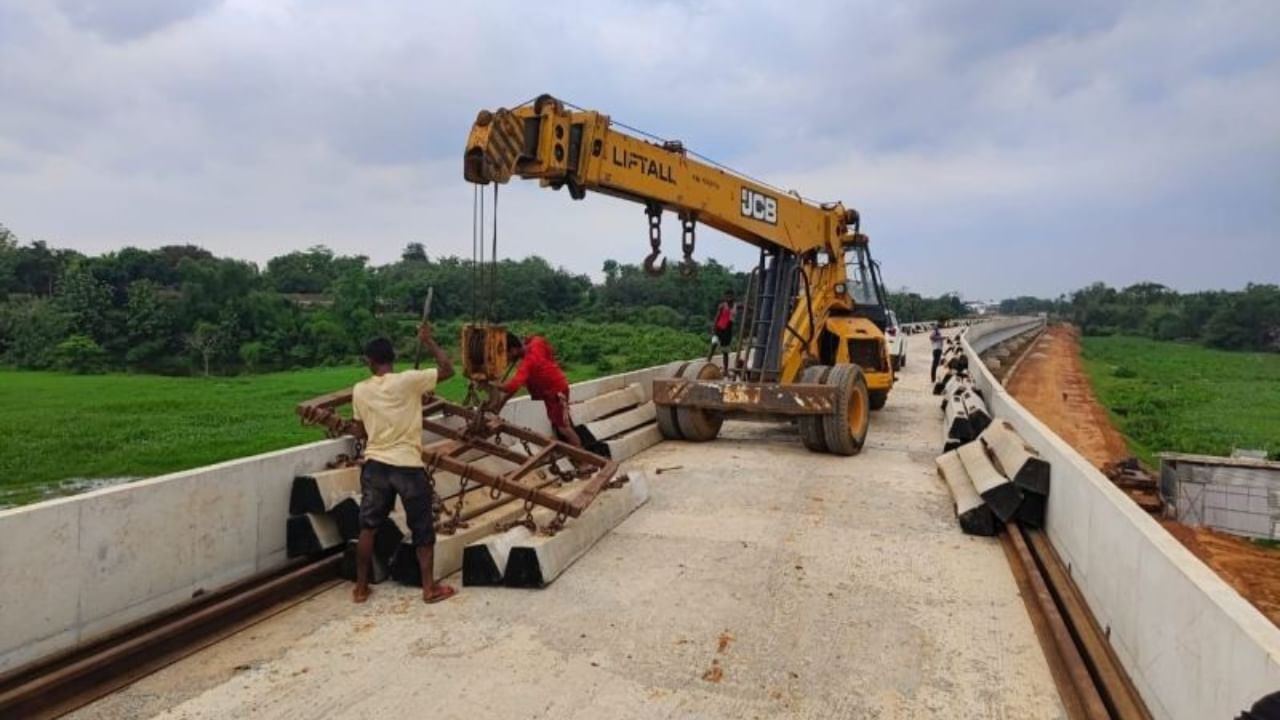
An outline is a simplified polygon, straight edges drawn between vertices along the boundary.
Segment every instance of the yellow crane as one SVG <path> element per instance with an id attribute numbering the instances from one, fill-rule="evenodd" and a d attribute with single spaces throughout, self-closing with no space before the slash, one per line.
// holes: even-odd
<path id="1" fill-rule="evenodd" d="M 667 438 L 705 441 L 715 438 L 725 417 L 765 415 L 797 420 L 803 442 L 811 450 L 853 455 L 865 444 L 870 410 L 882 407 L 895 380 L 883 331 L 887 319 L 883 287 L 857 212 L 838 203 L 818 204 L 767 185 L 688 152 L 680 142 L 651 140 L 621 129 L 603 113 L 571 107 L 546 94 L 517 108 L 480 111 L 467 139 L 463 176 L 474 184 L 505 183 L 514 177 L 539 180 L 544 187 L 567 190 L 574 199 L 583 199 L 590 190 L 642 204 L 647 214 L 651 252 L 644 262 L 646 271 L 660 274 L 661 213 L 674 211 L 682 223 L 683 270 L 692 272 L 696 225 L 706 225 L 760 248 L 759 263 L 750 276 L 735 365 L 725 378 L 718 364 L 696 361 L 680 365 L 670 377 L 653 381 L 659 427 Z"/>

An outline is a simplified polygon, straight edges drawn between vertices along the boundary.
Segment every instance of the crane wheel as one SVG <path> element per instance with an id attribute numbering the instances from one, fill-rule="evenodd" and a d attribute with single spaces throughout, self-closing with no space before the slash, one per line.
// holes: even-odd
<path id="1" fill-rule="evenodd" d="M 675 416 L 678 427 L 684 439 L 693 442 L 703 442 L 712 440 L 719 434 L 723 421 L 723 415 L 719 412 L 690 407 L 675 407 Z M 687 379 L 712 380 L 720 379 L 722 375 L 720 367 L 713 362 L 697 361 L 687 367 L 682 376 Z"/>
<path id="2" fill-rule="evenodd" d="M 671 440 L 682 440 L 684 436 L 681 432 L 677 420 L 675 407 L 656 405 L 655 410 L 656 421 L 663 438 Z M 671 378 L 680 378 L 691 363 L 683 363 L 667 376 Z"/>
<path id="3" fill-rule="evenodd" d="M 802 442 L 807 449 L 814 452 L 826 452 L 827 448 L 823 426 L 823 415 L 801 415 L 798 419 L 799 432 Z M 806 384 L 824 384 L 827 375 L 831 370 L 830 366 L 814 365 L 805 369 L 800 376 L 799 381 Z"/>
<path id="4" fill-rule="evenodd" d="M 887 402 L 888 392 L 887 390 L 879 390 L 877 391 L 868 391 L 868 397 L 871 410 L 879 410 L 883 408 Z"/>
<path id="5" fill-rule="evenodd" d="M 841 364 L 832 367 L 824 383 L 837 388 L 836 403 L 832 413 L 822 418 L 827 450 L 834 454 L 846 456 L 856 455 L 862 449 L 868 431 L 870 404 L 869 395 L 861 368 L 856 365 Z"/>

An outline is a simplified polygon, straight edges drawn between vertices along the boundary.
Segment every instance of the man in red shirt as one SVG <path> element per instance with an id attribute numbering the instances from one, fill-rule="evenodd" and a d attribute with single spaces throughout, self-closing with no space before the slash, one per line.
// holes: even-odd
<path id="1" fill-rule="evenodd" d="M 734 292 L 731 288 L 724 292 L 723 299 L 717 306 L 713 324 L 713 332 L 711 350 L 708 356 L 708 362 L 713 358 L 718 345 L 722 354 L 723 360 L 724 373 L 727 375 L 729 371 L 729 356 L 733 339 L 733 318 L 736 308 Z"/>
<path id="2" fill-rule="evenodd" d="M 577 447 L 584 447 L 574 428 L 569 412 L 569 387 L 565 376 L 555 359 L 553 349 L 544 337 L 531 336 L 524 340 L 513 333 L 507 333 L 507 353 L 509 362 L 520 362 L 513 377 L 496 391 L 491 410 L 497 413 L 521 387 L 527 386 L 531 398 L 544 402 L 549 422 L 560 439 Z"/>

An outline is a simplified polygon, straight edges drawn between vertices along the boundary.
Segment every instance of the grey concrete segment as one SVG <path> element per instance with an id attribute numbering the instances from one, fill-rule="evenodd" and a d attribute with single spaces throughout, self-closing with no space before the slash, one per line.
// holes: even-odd
<path id="1" fill-rule="evenodd" d="M 952 451 L 941 455 L 935 460 L 939 474 L 947 485 L 952 497 L 956 516 L 963 531 L 970 535 L 990 536 L 995 535 L 999 526 L 994 515 L 976 490 L 957 452 Z"/>
<path id="2" fill-rule="evenodd" d="M 982 434 L 980 438 L 986 446 L 999 471 L 1025 491 L 1043 496 L 1049 495 L 1050 486 L 1050 469 L 1048 463 L 1030 446 L 1023 440 L 1006 420 L 999 420 L 990 425 Z"/>
<path id="3" fill-rule="evenodd" d="M 963 403 L 952 400 L 947 403 L 944 413 L 943 425 L 945 430 L 945 436 L 955 440 L 962 445 L 971 442 L 976 435 Z"/>
<path id="4" fill-rule="evenodd" d="M 1156 720 L 1195 720 L 1233 717 L 1260 697 L 1280 687 L 1280 630 L 1170 535 L 1094 467 L 1011 397 L 990 373 L 981 372 L 976 379 L 996 417 L 1005 420 L 1049 463 L 1053 497 L 1047 508 L 1046 530 L 1120 659 Z M 1036 319 L 1015 319 L 974 328 L 969 337 L 971 358 L 1008 337 L 1037 329 L 1043 322 Z"/>
<path id="5" fill-rule="evenodd" d="M 464 586 L 496 586 L 502 584 L 503 576 L 512 546 L 533 537 L 533 533 L 527 526 L 521 525 L 501 533 L 495 533 L 468 545 L 464 550 L 462 575 Z"/>
<path id="6" fill-rule="evenodd" d="M 616 461 L 621 461 L 634 456 L 645 450 L 658 444 L 664 440 L 656 423 L 638 428 L 607 442 L 610 452 L 610 457 Z"/>
<path id="7" fill-rule="evenodd" d="M 582 424 L 588 423 L 632 407 L 643 404 L 647 399 L 645 391 L 640 384 L 636 383 L 619 390 L 608 392 L 590 399 L 571 403 L 570 407 L 571 415 L 575 423 Z"/>
<path id="8" fill-rule="evenodd" d="M 315 472 L 295 478 L 291 490 L 289 504 L 289 514 L 294 515 L 326 512 L 342 501 L 351 498 L 358 500 L 360 496 L 360 469 L 356 467 L 347 467 Z"/>
<path id="9" fill-rule="evenodd" d="M 587 427 L 591 434 L 599 440 L 605 441 L 635 428 L 655 421 L 655 405 L 651 402 L 646 402 L 636 407 L 587 424 Z"/>
<path id="10" fill-rule="evenodd" d="M 884 409 L 874 413 L 866 448 L 854 458 L 808 453 L 788 425 L 730 422 L 712 443 L 665 442 L 629 460 L 622 469 L 646 471 L 652 499 L 608 534 L 554 583 L 539 593 L 470 587 L 448 602 L 426 607 L 413 589 L 381 585 L 367 605 L 352 606 L 347 586 L 324 594 L 85 709 L 80 718 L 303 718 L 439 717 L 466 718 L 556 717 L 566 720 L 650 718 L 1009 718 L 1047 720 L 1065 716 L 999 542 L 957 532 L 949 493 L 936 476 L 934 461 L 940 414 L 928 388 L 928 366 L 910 363 Z M 911 337 L 913 357 L 928 351 L 927 336 Z"/>
<path id="11" fill-rule="evenodd" d="M 503 576 L 503 584 L 509 587 L 541 588 L 555 580 L 603 537 L 649 499 L 648 485 L 643 472 L 637 471 L 628 474 L 629 480 L 619 488 L 607 490 L 599 495 L 583 515 L 568 522 L 566 526 L 554 535 L 531 535 L 511 545 Z"/>
<path id="12" fill-rule="evenodd" d="M 970 442 L 959 447 L 956 452 L 975 488 L 997 517 L 1003 522 L 1007 522 L 1013 518 L 1023 498 L 1022 492 L 1013 483 L 998 472 L 987 455 L 981 443 Z"/>
<path id="13" fill-rule="evenodd" d="M 311 555 L 341 546 L 345 541 L 336 520 L 328 514 L 320 513 L 307 513 L 307 514 L 291 516 L 287 522 L 287 556 L 291 558 Z"/>

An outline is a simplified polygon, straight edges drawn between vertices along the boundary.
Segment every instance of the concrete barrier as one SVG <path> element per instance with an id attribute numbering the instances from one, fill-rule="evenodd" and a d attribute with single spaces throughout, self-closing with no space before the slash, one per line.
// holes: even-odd
<path id="1" fill-rule="evenodd" d="M 281 565 L 286 561 L 286 531 L 293 477 L 317 471 L 340 454 L 354 452 L 350 439 L 334 439 L 162 476 L 79 495 L 0 511 L 0 672 L 70 646 L 190 599 L 193 595 Z M 651 397 L 650 379 L 670 368 L 666 365 L 576 384 L 570 389 L 573 402 L 589 399 L 639 383 L 646 402 Z M 521 397 L 506 405 L 503 416 L 541 432 L 551 432 L 542 404 Z M 627 448 L 635 453 L 660 440 L 655 431 L 640 430 L 628 437 Z M 291 414 L 292 407 L 281 407 L 282 414 Z"/>
<path id="2" fill-rule="evenodd" d="M 286 524 L 293 476 L 316 471 L 339 454 L 353 451 L 349 439 L 323 441 L 0 512 L 0 672 L 188 600 L 195 594 L 283 564 L 286 552 Z"/>
<path id="3" fill-rule="evenodd" d="M 978 353 L 1041 323 L 1040 319 L 1012 318 L 970 328 L 964 340 L 974 378 L 996 418 L 1006 420 L 1050 464 L 1052 491 L 1047 510 L 1045 530 L 1154 717 L 1160 720 L 1193 720 L 1234 717 L 1264 694 L 1280 689 L 1280 630 L 1178 542 L 1086 460 L 1012 398 L 979 360 Z"/>

